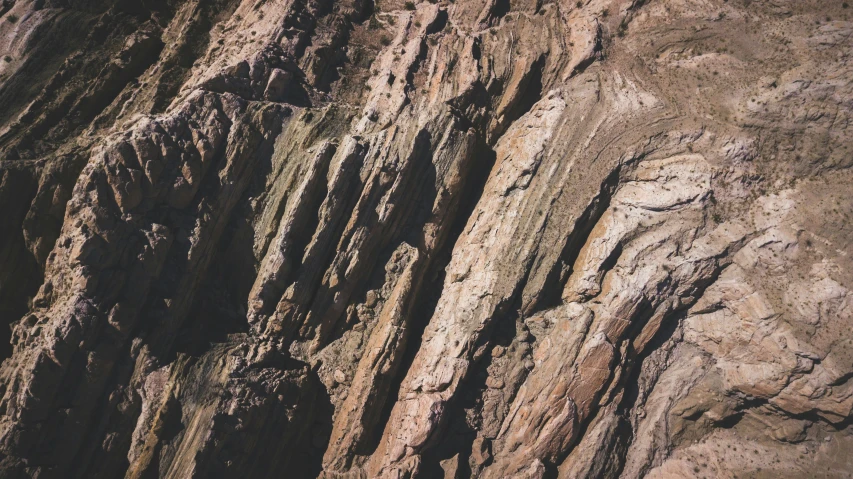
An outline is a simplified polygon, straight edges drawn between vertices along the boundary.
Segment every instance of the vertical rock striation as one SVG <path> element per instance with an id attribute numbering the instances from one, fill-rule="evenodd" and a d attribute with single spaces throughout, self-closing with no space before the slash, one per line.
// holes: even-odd
<path id="1" fill-rule="evenodd" d="M 0 318 L 11 332 L 0 369 L 0 478 L 193 478 L 226 477 L 427 478 L 848 477 L 851 473 L 853 398 L 853 258 L 850 254 L 853 171 L 853 13 L 845 2 L 714 0 L 455 0 L 272 0 L 114 1 L 4 0 L 0 7 Z"/>

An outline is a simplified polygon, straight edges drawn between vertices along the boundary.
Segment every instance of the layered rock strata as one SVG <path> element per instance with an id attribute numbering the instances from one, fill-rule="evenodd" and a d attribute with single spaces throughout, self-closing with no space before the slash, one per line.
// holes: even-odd
<path id="1" fill-rule="evenodd" d="M 115 0 L 5 0 L 0 9 L 0 318 L 12 330 L 0 372 L 0 478 L 206 478 L 211 477 L 494 478 L 847 477 L 853 473 L 853 256 L 853 196 L 853 12 L 845 2 L 806 0 L 597 0 L 545 2 L 541 0 L 214 0 L 122 2 Z"/>

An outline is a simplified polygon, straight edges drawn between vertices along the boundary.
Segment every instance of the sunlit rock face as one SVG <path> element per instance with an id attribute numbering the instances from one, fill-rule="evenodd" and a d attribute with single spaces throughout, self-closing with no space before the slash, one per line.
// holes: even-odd
<path id="1" fill-rule="evenodd" d="M 5 0 L 0 5 L 0 312 L 3 363 L 0 369 L 0 478 L 755 478 L 850 477 L 853 469 L 853 9 L 842 1 L 794 0 L 455 0 L 405 2 L 394 0 Z"/>

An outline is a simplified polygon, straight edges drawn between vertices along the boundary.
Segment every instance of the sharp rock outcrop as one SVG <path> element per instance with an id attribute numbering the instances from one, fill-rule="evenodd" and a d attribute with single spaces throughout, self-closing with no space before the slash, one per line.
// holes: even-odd
<path id="1" fill-rule="evenodd" d="M 0 478 L 205 478 L 212 477 L 491 478 L 848 477 L 853 471 L 853 264 L 850 215 L 853 211 L 853 12 L 846 2 L 717 0 L 428 0 L 266 0 L 116 1 L 4 0 L 0 9 L 0 317 L 9 328 L 0 375 Z"/>

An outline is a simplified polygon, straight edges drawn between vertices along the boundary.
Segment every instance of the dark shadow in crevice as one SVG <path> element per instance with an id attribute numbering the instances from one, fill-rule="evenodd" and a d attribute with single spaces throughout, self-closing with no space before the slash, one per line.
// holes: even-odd
<path id="1" fill-rule="evenodd" d="M 376 426 L 372 431 L 361 452 L 364 455 L 370 455 L 376 450 L 386 427 L 402 383 L 413 362 L 422 342 L 424 332 L 432 317 L 441 295 L 446 277 L 446 268 L 451 259 L 453 250 L 469 219 L 473 213 L 483 193 L 490 173 L 496 162 L 496 154 L 482 139 L 482 135 L 478 135 L 479 141 L 472 159 L 473 163 L 463 188 L 464 193 L 457 208 L 456 214 L 443 247 L 436 255 L 420 289 L 426 293 L 419 295 L 416 303 L 412 309 L 415 313 L 410 321 L 407 345 L 397 374 L 389 390 L 386 402 Z"/>
<path id="2" fill-rule="evenodd" d="M 687 316 L 687 304 L 681 308 L 671 312 L 664 317 L 659 328 L 642 352 L 638 354 L 632 347 L 628 348 L 628 355 L 632 357 L 625 359 L 625 367 L 628 372 L 618 387 L 623 388 L 623 396 L 616 413 L 622 418 L 630 417 L 632 409 L 636 407 L 639 399 L 639 379 L 642 372 L 642 365 L 650 355 L 659 350 L 674 336 L 679 327 Z M 639 314 L 628 332 L 629 340 L 633 342 L 641 332 L 655 312 L 654 308 L 646 306 Z M 700 298 L 708 287 L 716 281 L 726 266 L 719 264 L 708 278 L 698 282 L 694 286 L 693 297 Z M 620 424 L 620 432 L 617 436 L 626 447 L 632 443 L 634 438 L 634 432 L 630 424 Z M 615 477 L 619 476 L 624 468 L 624 455 L 616 456 L 619 460 L 618 467 L 615 471 Z M 731 421 L 731 428 L 740 421 L 740 417 L 733 417 Z M 655 385 L 649 385 L 649 392 L 653 389 Z"/>
<path id="3" fill-rule="evenodd" d="M 603 272 L 605 275 L 613 269 L 616 265 L 623 252 L 623 246 L 622 242 L 618 242 L 608 256 L 604 260 L 599 269 L 599 273 Z"/>
<path id="4" fill-rule="evenodd" d="M 448 14 L 446 10 L 442 9 L 438 13 L 433 23 L 426 28 L 425 33 L 428 35 L 440 32 L 445 28 L 448 22 L 449 18 Z"/>
<path id="5" fill-rule="evenodd" d="M 168 14 L 169 4 L 169 0 L 148 0 L 127 2 L 122 0 L 112 0 L 111 3 L 114 10 L 132 15 L 138 17 L 141 21 L 151 17 L 153 13 Z"/>
<path id="6" fill-rule="evenodd" d="M 283 445 L 288 454 L 287 462 L 290 467 L 289 472 L 283 476 L 306 479 L 321 477 L 323 467 L 322 462 L 332 431 L 335 408 L 328 393 L 316 374 L 312 371 L 312 383 L 316 384 L 316 394 L 312 402 L 310 413 L 308 414 L 309 426 L 293 424 L 297 427 L 301 426 L 303 430 L 300 440 Z M 269 477 L 281 477 L 281 469 L 270 469 Z M 295 415 L 293 421 L 299 420 Z"/>
<path id="7" fill-rule="evenodd" d="M 594 422 L 601 409 L 600 402 L 604 402 L 603 395 L 612 389 L 608 387 L 595 397 L 593 403 L 599 406 L 592 410 L 584 422 L 578 425 L 577 440 L 571 447 L 561 453 L 554 463 L 546 463 L 545 479 L 556 479 L 559 465 L 567 458 L 579 441 L 586 437 L 588 429 Z M 624 363 L 617 343 L 615 351 L 616 355 L 609 367 L 609 377 L 604 384 L 611 385 L 616 374 L 617 366 L 621 363 L 625 369 L 629 371 L 628 375 L 623 375 L 618 385 L 611 391 L 616 391 L 621 388 L 626 388 L 627 378 L 631 378 L 630 384 L 636 384 L 641 368 L 642 360 L 632 360 L 631 357 L 636 354 L 630 346 L 626 352 L 628 358 L 624 358 Z M 656 311 L 648 301 L 644 300 L 630 326 L 626 335 L 632 339 L 639 333 Z M 612 469 L 620 469 L 624 466 L 615 463 L 602 466 Z M 627 412 L 618 410 L 617 415 L 624 417 L 630 412 L 630 408 L 633 403 L 629 403 Z M 630 396 L 626 391 L 620 404 L 625 404 L 625 397 Z M 624 455 L 614 459 L 614 461 L 624 461 Z M 615 443 L 607 444 L 608 448 L 616 447 Z M 643 360 L 649 355 L 642 355 Z M 647 348 L 649 352 L 655 349 Z M 662 333 L 660 328 L 657 333 Z"/>
<path id="8" fill-rule="evenodd" d="M 496 20 L 501 18 L 510 12 L 511 8 L 511 4 L 510 0 L 496 0 L 492 8 L 491 13 L 492 18 Z"/>
<path id="9" fill-rule="evenodd" d="M 211 340 L 222 343 L 228 334 L 247 331 L 244 302 L 240 297 L 250 286 L 240 285 L 234 290 L 230 271 L 223 261 L 213 261 L 227 250 L 227 241 L 223 241 L 223 236 L 232 222 L 226 220 L 240 213 L 240 202 L 231 205 L 221 200 L 220 195 L 233 194 L 242 197 L 254 173 L 254 167 L 268 163 L 274 151 L 274 139 L 280 135 L 285 116 L 290 114 L 289 109 L 282 109 L 270 124 L 270 128 L 263 137 L 255 124 L 242 121 L 229 126 L 229 134 L 235 134 L 235 129 L 244 134 L 247 142 L 256 145 L 252 158 L 240 158 L 255 163 L 242 173 L 250 178 L 233 178 L 234 185 L 223 184 L 220 176 L 228 164 L 227 148 L 222 148 L 212 160 L 190 205 L 184 208 L 165 208 L 150 211 L 146 216 L 152 218 L 163 216 L 164 224 L 175 235 L 160 275 L 152 283 L 146 304 L 141 313 L 139 329 L 135 334 L 146 339 L 151 347 L 151 355 L 164 362 L 174 361 L 178 353 L 196 355 L 205 351 Z M 198 232 L 198 211 L 206 211 L 204 204 L 218 204 L 227 210 L 213 211 L 214 220 L 204 224 L 208 231 Z M 209 254 L 197 257 L 193 265 L 189 260 L 189 252 L 193 245 L 193 236 L 206 237 Z M 172 305 L 165 308 L 166 299 L 171 299 Z M 239 190 L 224 192 L 235 187 L 239 185 Z M 216 221 L 223 221 L 225 225 L 216 225 Z"/>
<path id="10" fill-rule="evenodd" d="M 211 19 L 221 12 L 211 11 L 211 7 L 202 3 L 201 12 L 197 15 L 197 19 L 185 27 L 185 32 L 181 37 L 183 41 L 174 49 L 174 53 L 170 54 L 162 60 L 158 66 L 162 73 L 159 79 L 152 103 L 151 113 L 156 114 L 164 113 L 175 97 L 186 80 L 195 61 L 204 54 L 210 44 L 210 34 L 214 23 Z"/>
<path id="11" fill-rule="evenodd" d="M 723 429 L 730 429 L 736 426 L 743 418 L 745 414 L 745 411 L 740 411 L 724 418 L 714 424 L 715 426 Z"/>
<path id="12" fill-rule="evenodd" d="M 499 24 L 501 19 L 509 13 L 511 9 L 511 0 L 491 0 L 486 6 L 488 10 L 485 15 L 480 17 L 482 20 L 479 27 L 493 27 Z"/>
<path id="13" fill-rule="evenodd" d="M 188 354 L 192 356 L 199 357 L 209 350 L 212 344 L 226 342 L 230 334 L 243 333 L 248 331 L 243 304 L 233 288 L 229 286 L 228 278 L 232 276 L 228 268 L 218 267 L 213 271 L 208 272 L 208 277 L 199 288 L 194 305 L 182 327 L 178 331 L 174 346 L 178 352 Z"/>
<path id="14" fill-rule="evenodd" d="M 491 172 L 496 164 L 497 157 L 496 152 L 483 141 L 482 137 L 478 134 L 478 142 L 469 174 L 463 189 L 464 193 L 460 200 L 455 218 L 448 234 L 448 238 L 442 252 L 448 264 L 456 243 L 461 235 L 478 204 L 483 194 Z"/>
<path id="15" fill-rule="evenodd" d="M 482 357 L 474 358 L 465 375 L 461 380 L 456 393 L 449 402 L 441 423 L 436 427 L 431 438 L 427 441 L 422 454 L 422 468 L 426 477 L 432 477 L 442 472 L 441 461 L 459 455 L 459 471 L 465 475 L 471 475 L 469 460 L 472 444 L 478 432 L 468 424 L 466 411 L 479 409 L 482 404 L 481 399 L 487 388 L 485 383 L 488 376 L 487 368 L 492 362 L 491 354 L 492 346 L 496 345 L 509 346 L 517 335 L 519 326 L 526 328 L 520 321 L 519 315 L 523 289 L 529 278 L 532 263 L 528 262 L 523 276 L 516 284 L 512 293 L 495 307 L 491 320 L 485 326 L 470 349 L 475 355 L 482 350 Z"/>
<path id="16" fill-rule="evenodd" d="M 425 131 L 415 139 L 412 154 L 412 171 L 406 172 L 408 186 L 399 198 L 401 201 L 395 205 L 396 212 L 391 224 L 385 226 L 383 231 L 379 232 L 380 237 L 378 253 L 374 253 L 369 256 L 370 263 L 374 265 L 370 271 L 365 274 L 365 280 L 356 285 L 350 298 L 349 304 L 360 304 L 369 290 L 381 288 L 387 278 L 384 266 L 388 264 L 395 250 L 404 242 L 416 247 L 423 243 L 424 226 L 430 218 L 438 191 L 436 187 L 437 174 L 433 160 L 431 138 Z M 352 325 L 339 320 L 336 332 L 325 342 L 331 342 L 340 338 Z"/>
<path id="17" fill-rule="evenodd" d="M 522 92 L 510 105 L 503 114 L 503 119 L 501 123 L 501 128 L 496 130 L 493 137 L 490 141 L 493 145 L 508 130 L 511 125 L 524 115 L 530 111 L 537 102 L 541 99 L 543 91 L 543 72 L 546 60 L 546 56 L 542 55 L 530 65 L 530 69 L 520 83 L 518 87 Z"/>
<path id="18" fill-rule="evenodd" d="M 359 15 L 354 18 L 354 22 L 358 23 L 362 23 L 368 20 L 376 11 L 376 5 L 374 0 L 362 0 L 363 8 L 360 10 Z"/>
<path id="19" fill-rule="evenodd" d="M 392 175 L 395 183 L 384 183 L 380 175 L 372 175 L 357 202 L 351 221 L 356 220 L 344 232 L 338 243 L 340 250 L 336 256 L 358 254 L 358 263 L 347 268 L 346 273 L 341 269 L 345 266 L 342 262 L 335 265 L 344 280 L 336 284 L 322 283 L 311 304 L 314 317 L 309 319 L 302 331 L 313 335 L 318 344 L 324 346 L 341 337 L 350 326 L 340 321 L 355 296 L 366 293 L 365 286 L 375 271 L 385 265 L 388 261 L 378 262 L 380 255 L 390 245 L 398 245 L 409 231 L 422 231 L 428 215 L 414 203 L 420 202 L 431 207 L 437 194 L 435 183 L 436 174 L 432 154 L 433 150 L 431 134 L 427 129 L 423 129 L 415 136 L 404 167 Z M 380 220 L 380 208 L 382 204 L 395 206 L 386 218 Z"/>
<path id="20" fill-rule="evenodd" d="M 619 477 L 625 465 L 626 452 L 634 438 L 633 427 L 628 419 L 639 398 L 639 380 L 642 370 L 642 364 L 652 353 L 658 350 L 672 338 L 686 313 L 678 312 L 665 318 L 660 328 L 650 341 L 643 353 L 625 362 L 631 370 L 622 380 L 623 396 L 616 409 L 615 413 L 618 418 L 616 429 L 609 437 L 609 441 L 603 446 L 606 451 L 606 456 L 614 459 L 606 464 L 596 465 L 596 477 Z M 640 313 L 636 321 L 635 332 L 639 333 L 654 313 L 654 309 L 647 304 Z M 595 415 L 591 415 L 590 420 L 583 424 L 578 437 L 584 437 Z M 571 451 L 570 448 L 557 464 L 558 466 Z M 629 347 L 628 355 L 634 354 Z M 556 475 L 556 464 L 552 469 Z"/>
<path id="21" fill-rule="evenodd" d="M 686 316 L 686 312 L 680 312 L 664 318 L 660 328 L 647 345 L 645 351 L 634 360 L 634 366 L 631 371 L 624 381 L 625 385 L 624 389 L 623 398 L 619 406 L 619 411 L 625 414 L 630 413 L 630 409 L 634 407 L 639 397 L 639 379 L 641 372 L 643 362 L 654 352 L 658 350 L 672 338 L 682 321 Z"/>
<path id="22" fill-rule="evenodd" d="M 253 251 L 254 239 L 254 230 L 248 219 L 250 186 L 248 184 L 239 201 L 230 212 L 231 219 L 224 227 L 219 237 L 210 239 L 214 244 L 214 257 L 221 259 L 215 262 L 210 258 L 201 267 L 207 266 L 207 271 L 187 272 L 186 251 L 190 246 L 188 241 L 176 241 L 169 253 L 176 261 L 168 263 L 161 276 L 169 281 L 156 281 L 149 298 L 157 297 L 170 298 L 175 291 L 162 288 L 164 283 L 180 284 L 183 275 L 204 274 L 203 282 L 194 290 L 194 300 L 185 319 L 172 318 L 178 322 L 173 345 L 169 354 L 183 353 L 198 357 L 207 351 L 211 344 L 226 342 L 229 335 L 248 332 L 245 307 L 247 298 L 255 277 L 256 262 Z M 216 198 L 222 188 L 218 174 L 227 162 L 224 150 L 217 157 L 207 172 L 192 203 L 199 204 L 203 198 Z M 269 170 L 274 149 L 273 141 L 263 141 L 258 144 L 256 164 L 252 177 L 264 176 Z M 186 213 L 197 209 L 191 208 L 172 218 L 181 217 L 185 222 L 180 230 L 188 232 L 193 230 L 195 223 L 194 215 Z M 268 138 L 277 138 L 283 124 L 277 123 Z M 282 120 L 289 114 L 286 110 L 282 115 Z M 232 125 L 230 131 L 241 127 Z"/>
<path id="23" fill-rule="evenodd" d="M 819 423 L 825 427 L 830 431 L 839 432 L 846 430 L 853 425 L 853 416 L 847 418 L 839 422 L 833 422 L 817 412 L 816 410 L 800 413 L 791 413 L 772 408 L 776 410 L 781 416 L 802 421 L 813 424 Z M 736 426 L 745 415 L 746 411 L 750 409 L 760 408 L 769 404 L 768 400 L 764 398 L 750 397 L 742 401 L 733 415 L 714 423 L 717 426 L 724 428 L 732 428 Z"/>
<path id="24" fill-rule="evenodd" d="M 11 325 L 21 319 L 29 309 L 29 299 L 35 295 L 43 281 L 43 274 L 40 266 L 27 248 L 23 232 L 23 224 L 31 202 L 38 189 L 37 171 L 22 164 L 13 164 L 0 170 L 0 209 L 3 213 L 0 217 L 0 361 L 10 357 L 13 351 L 11 343 Z"/>
<path id="25" fill-rule="evenodd" d="M 300 81 L 292 82 L 283 95 L 282 102 L 298 107 L 305 108 L 311 108 L 313 104 L 311 97 L 307 89 L 301 71 L 297 74 L 300 78 Z"/>
<path id="26" fill-rule="evenodd" d="M 531 316 L 537 312 L 554 308 L 562 303 L 561 296 L 566 283 L 573 271 L 574 264 L 593 229 L 610 205 L 612 196 L 618 185 L 621 168 L 616 168 L 602 183 L 599 193 L 592 201 L 576 221 L 562 248 L 560 255 L 543 283 L 543 287 L 538 298 L 530 302 L 523 313 L 525 317 Z"/>
<path id="27" fill-rule="evenodd" d="M 402 383 L 413 362 L 422 342 L 424 332 L 431 319 L 441 295 L 445 278 L 445 270 L 450 258 L 437 258 L 428 272 L 421 288 L 426 294 L 420 294 L 416 303 L 412 309 L 414 313 L 409 322 L 409 332 L 404 353 L 399 365 L 396 376 L 389 387 L 386 400 L 376 425 L 365 437 L 364 446 L 358 451 L 360 455 L 368 456 L 374 453 L 378 447 L 384 431 L 390 418 L 393 407 L 396 403 Z"/>
<path id="28" fill-rule="evenodd" d="M 305 208 L 308 217 L 296 219 L 301 226 L 293 235 L 293 242 L 292 253 L 290 260 L 293 267 L 293 272 L 290 277 L 297 277 L 301 271 L 303 258 L 306 251 L 309 246 L 315 232 L 319 226 L 320 218 L 319 214 L 321 205 L 328 195 L 328 187 L 327 182 L 320 180 L 318 191 L 312 192 L 313 200 L 310 205 Z M 328 162 L 320 178 L 325 178 L 328 167 Z"/>
<path id="29" fill-rule="evenodd" d="M 478 435 L 477 425 L 469 424 L 467 411 L 477 411 L 479 416 L 483 404 L 482 399 L 487 390 L 488 369 L 493 360 L 491 353 L 494 345 L 509 346 L 518 334 L 519 325 L 517 311 L 507 312 L 497 312 L 487 331 L 482 334 L 475 349 L 483 348 L 484 352 L 482 356 L 470 365 L 468 373 L 461 383 L 453 400 L 449 403 L 441 425 L 436 429 L 437 433 L 427 444 L 422 457 L 422 477 L 442 477 L 443 471 L 441 465 L 442 461 L 458 456 L 458 477 L 471 477 L 472 473 L 470 461 L 473 443 Z"/>

